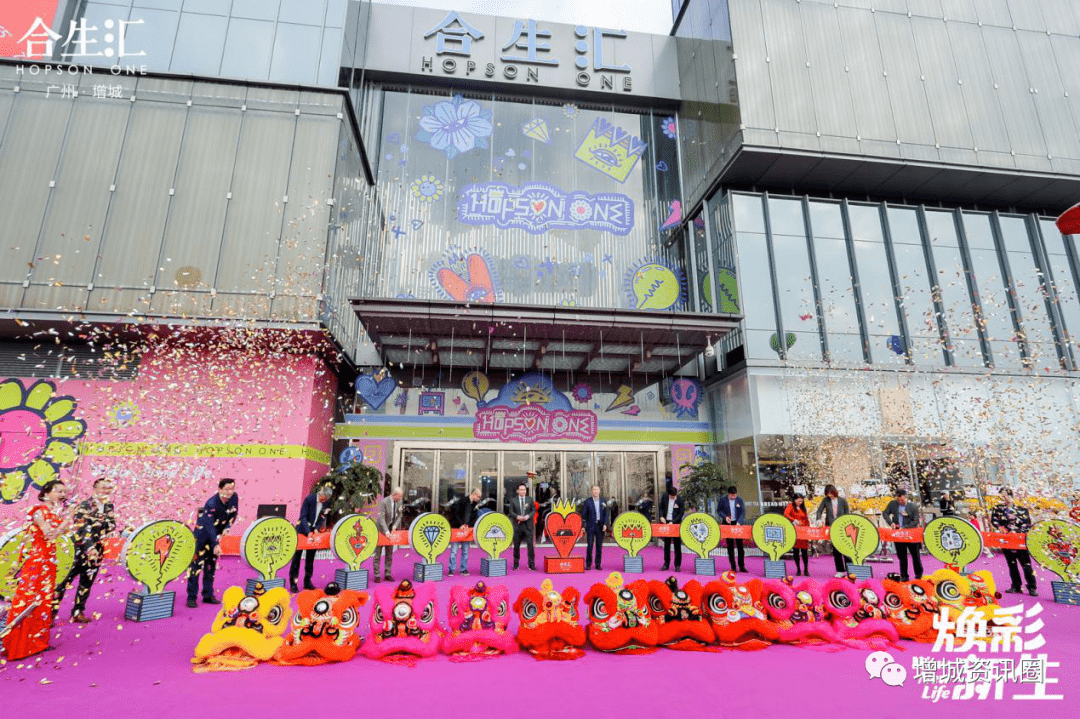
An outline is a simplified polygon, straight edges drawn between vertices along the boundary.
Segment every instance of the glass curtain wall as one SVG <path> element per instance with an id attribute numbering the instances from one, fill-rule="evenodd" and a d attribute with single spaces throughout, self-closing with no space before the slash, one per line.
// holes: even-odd
<path id="1" fill-rule="evenodd" d="M 1080 277 L 1073 237 L 1061 237 L 1051 219 L 1029 216 L 731 192 L 706 204 L 717 291 L 733 298 L 730 306 L 745 315 L 740 327 L 720 344 L 729 365 L 742 360 L 846 366 L 862 365 L 1003 369 L 1076 368 L 1072 347 L 1080 322 L 1080 302 L 1075 289 Z"/>

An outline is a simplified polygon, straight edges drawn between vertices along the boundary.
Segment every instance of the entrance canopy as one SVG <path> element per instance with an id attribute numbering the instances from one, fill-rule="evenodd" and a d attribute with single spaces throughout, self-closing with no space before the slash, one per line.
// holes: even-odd
<path id="1" fill-rule="evenodd" d="M 607 381 L 639 387 L 673 374 L 738 325 L 741 316 L 709 313 L 665 312 L 602 308 L 556 307 L 504 303 L 484 304 L 412 299 L 352 299 L 351 305 L 392 374 L 397 369 L 429 367 L 445 372 L 504 369 L 511 372 L 536 370 L 600 375 Z"/>

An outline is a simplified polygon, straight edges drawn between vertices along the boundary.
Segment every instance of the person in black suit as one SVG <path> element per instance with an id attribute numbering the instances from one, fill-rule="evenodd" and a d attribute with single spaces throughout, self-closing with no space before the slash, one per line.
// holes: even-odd
<path id="1" fill-rule="evenodd" d="M 114 487 L 113 481 L 107 477 L 100 477 L 94 481 L 92 496 L 79 504 L 74 514 L 74 527 L 75 563 L 65 579 L 56 588 L 54 597 L 54 615 L 58 608 L 67 588 L 77 576 L 79 581 L 71 616 L 73 623 L 87 623 L 91 621 L 85 614 L 85 606 L 105 554 L 104 537 L 115 530 L 116 526 L 113 504 L 109 500 Z"/>
<path id="2" fill-rule="evenodd" d="M 669 485 L 666 493 L 661 499 L 659 505 L 659 523 L 681 524 L 684 514 L 683 500 L 679 497 L 677 488 Z M 664 548 L 664 561 L 661 571 L 669 570 L 671 549 L 673 542 L 675 547 L 674 566 L 676 572 L 681 571 L 682 547 L 682 541 L 681 536 L 663 538 Z"/>
<path id="3" fill-rule="evenodd" d="M 906 490 L 898 489 L 895 494 L 895 498 L 887 505 L 882 515 L 883 521 L 894 529 L 916 528 L 920 526 L 921 511 L 917 504 L 908 500 Z M 923 568 L 920 555 L 921 542 L 908 542 L 896 541 L 894 543 L 900 567 L 901 581 L 909 581 L 908 566 L 908 556 L 910 556 L 913 571 L 916 579 L 921 579 L 923 575 Z"/>
<path id="4" fill-rule="evenodd" d="M 527 495 L 527 487 L 524 483 L 517 487 L 516 496 L 509 501 L 508 515 L 514 523 L 513 543 L 514 559 L 514 569 L 518 569 L 520 561 L 520 545 L 523 538 L 527 544 L 529 569 L 535 571 L 534 526 L 534 513 L 535 507 L 533 498 Z"/>
<path id="5" fill-rule="evenodd" d="M 726 497 L 720 498 L 718 505 L 721 524 L 732 525 L 742 525 L 745 520 L 745 504 L 743 499 L 738 496 L 736 486 L 728 486 Z M 732 572 L 738 571 L 747 572 L 744 561 L 744 548 L 743 539 L 729 538 L 726 540 L 727 546 L 727 551 Z M 738 568 L 736 571 L 736 552 L 738 559 Z"/>
<path id="6" fill-rule="evenodd" d="M 328 517 L 330 509 L 329 503 L 333 490 L 331 484 L 327 483 L 320 486 L 315 493 L 307 496 L 303 501 L 298 522 L 296 528 L 298 534 L 308 535 L 314 532 L 324 531 L 327 527 Z M 316 550 L 312 549 L 296 550 L 293 558 L 289 573 L 289 581 L 290 591 L 294 593 L 298 592 L 297 580 L 300 572 L 301 555 L 304 554 L 304 566 L 305 572 L 304 589 L 315 589 L 312 579 Z"/>
<path id="7" fill-rule="evenodd" d="M 231 478 L 224 478 L 218 482 L 218 491 L 200 508 L 195 530 L 196 552 L 189 570 L 187 589 L 187 607 L 197 607 L 196 598 L 199 588 L 199 575 L 202 574 L 202 603 L 216 605 L 221 603 L 214 595 L 213 589 L 217 557 L 221 554 L 220 538 L 234 522 L 238 513 L 238 498 L 235 480 Z"/>
<path id="8" fill-rule="evenodd" d="M 593 486 L 591 490 L 591 497 L 586 500 L 582 508 L 582 517 L 587 538 L 586 570 L 590 570 L 593 563 L 593 548 L 595 543 L 595 563 L 597 571 L 602 569 L 602 547 L 604 535 L 610 523 L 609 510 L 603 498 L 599 486 Z"/>

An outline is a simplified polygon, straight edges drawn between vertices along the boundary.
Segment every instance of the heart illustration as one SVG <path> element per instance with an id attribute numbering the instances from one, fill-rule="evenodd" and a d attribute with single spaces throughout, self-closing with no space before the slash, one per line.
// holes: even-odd
<path id="1" fill-rule="evenodd" d="M 362 374 L 355 380 L 355 387 L 358 395 L 374 409 L 380 409 L 397 387 L 396 383 L 389 375 L 378 381 L 370 375 Z"/>
<path id="2" fill-rule="evenodd" d="M 359 533 L 349 538 L 349 541 L 356 555 L 361 555 L 368 542 L 367 536 Z"/>
<path id="3" fill-rule="evenodd" d="M 575 512 L 569 514 L 565 517 L 552 511 L 547 517 L 545 523 L 545 528 L 561 558 L 567 558 L 583 532 L 581 515 Z"/>
<path id="4" fill-rule="evenodd" d="M 532 208 L 534 212 L 539 213 L 543 210 L 546 205 L 546 201 L 532 201 Z"/>

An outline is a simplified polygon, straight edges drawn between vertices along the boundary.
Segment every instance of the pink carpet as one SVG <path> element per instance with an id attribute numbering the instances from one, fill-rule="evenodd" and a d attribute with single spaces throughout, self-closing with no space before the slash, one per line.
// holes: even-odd
<path id="1" fill-rule="evenodd" d="M 97 584 L 88 609 L 102 617 L 86 627 L 63 622 L 54 630 L 54 652 L 0 667 L 0 717 L 77 717 L 324 716 L 349 713 L 391 718 L 399 715 L 541 717 L 677 716 L 852 717 L 901 717 L 936 716 L 1075 717 L 1080 691 L 1080 608 L 1053 604 L 1048 574 L 1038 569 L 1047 654 L 1062 665 L 1049 673 L 1060 680 L 1048 693 L 1065 695 L 1064 701 L 1016 701 L 1010 695 L 1028 693 L 1031 685 L 1006 685 L 1004 699 L 929 702 L 914 679 L 911 656 L 930 655 L 930 645 L 903 642 L 906 651 L 892 653 L 910 674 L 904 687 L 891 687 L 866 677 L 864 651 L 825 653 L 804 648 L 775 646 L 760 652 L 699 653 L 662 650 L 652 655 L 622 656 L 590 652 L 574 662 L 539 662 L 523 654 L 474 663 L 451 663 L 444 655 L 410 668 L 360 658 L 344 664 L 315 667 L 260 666 L 245 672 L 193 675 L 189 661 L 195 642 L 210 628 L 214 607 L 185 608 L 182 580 L 169 586 L 179 593 L 175 618 L 137 625 L 123 620 L 124 598 L 135 583 L 113 565 Z M 218 591 L 254 574 L 237 559 L 226 559 L 218 571 Z M 608 575 L 594 570 L 588 574 L 553 578 L 558 589 L 572 584 L 583 591 Z M 523 570 L 505 579 L 513 597 L 523 586 L 538 586 L 544 575 Z M 395 576 L 400 580 L 410 574 L 416 555 L 400 549 L 395 556 Z M 990 568 L 1002 589 L 1009 581 L 1003 558 L 995 557 L 971 568 Z M 646 578 L 661 578 L 659 549 L 645 550 Z M 812 574 L 821 580 L 832 575 L 832 560 L 828 556 L 812 560 Z M 337 564 L 329 561 L 316 563 L 317 583 L 329 581 Z M 439 610 L 444 616 L 449 585 L 466 582 L 456 576 L 439 586 Z M 621 568 L 622 551 L 612 547 L 605 554 L 607 570 Z M 478 580 L 480 552 L 473 549 L 468 581 Z M 763 575 L 761 558 L 746 561 L 753 576 Z M 1004 604 L 1036 601 L 1026 595 L 1007 595 Z M 685 556 L 683 580 L 692 579 L 692 555 Z M 875 576 L 884 577 L 888 565 L 874 564 Z M 934 559 L 925 559 L 928 572 L 941 566 Z M 73 591 L 65 602 L 61 616 L 67 616 Z M 726 557 L 718 559 L 718 569 L 727 569 Z"/>

